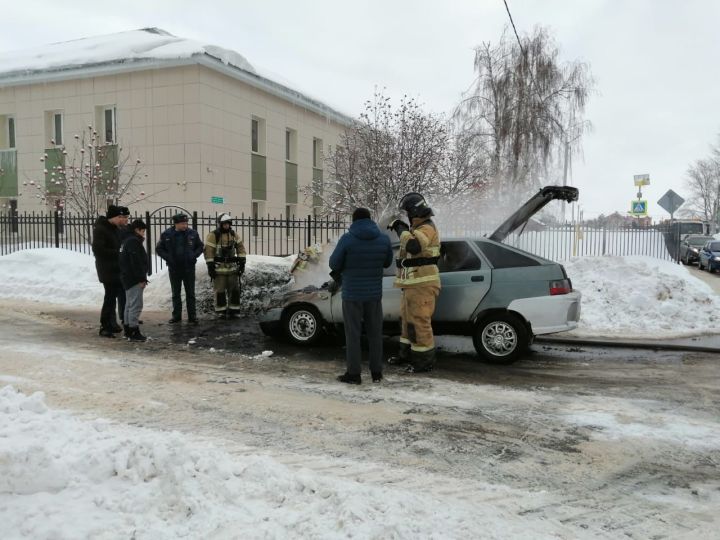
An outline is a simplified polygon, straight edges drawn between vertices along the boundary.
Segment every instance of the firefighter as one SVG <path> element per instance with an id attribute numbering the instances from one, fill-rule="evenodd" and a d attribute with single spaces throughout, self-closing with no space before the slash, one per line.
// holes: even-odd
<path id="1" fill-rule="evenodd" d="M 396 263 L 398 269 L 394 286 L 401 289 L 401 335 L 398 355 L 389 359 L 390 363 L 409 364 L 406 371 L 412 373 L 431 371 L 435 364 L 436 354 L 431 320 L 441 285 L 437 263 L 440 255 L 440 238 L 436 227 L 431 218 L 434 214 L 421 194 L 412 192 L 405 195 L 399 203 L 399 209 L 407 214 L 410 221 L 410 226 L 400 219 L 394 220 L 387 228 L 396 232 L 400 240 L 400 246 Z"/>
<path id="2" fill-rule="evenodd" d="M 213 282 L 215 301 L 215 311 L 219 318 L 228 318 L 236 317 L 240 309 L 240 277 L 245 271 L 246 254 L 243 242 L 232 229 L 232 217 L 224 212 L 218 219 L 218 228 L 207 235 L 204 254 L 208 269 L 208 273 Z"/>

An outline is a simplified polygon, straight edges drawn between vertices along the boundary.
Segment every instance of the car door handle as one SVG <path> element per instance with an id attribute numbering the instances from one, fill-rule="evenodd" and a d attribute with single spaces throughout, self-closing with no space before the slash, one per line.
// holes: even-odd
<path id="1" fill-rule="evenodd" d="M 472 282 L 480 282 L 484 281 L 484 276 L 482 275 L 478 275 L 480 276 L 472 276 L 471 279 Z"/>

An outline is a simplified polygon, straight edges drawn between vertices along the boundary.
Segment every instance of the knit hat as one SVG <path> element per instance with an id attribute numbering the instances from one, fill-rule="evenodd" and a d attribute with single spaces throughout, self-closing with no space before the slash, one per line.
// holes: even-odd
<path id="1" fill-rule="evenodd" d="M 144 221 L 140 219 L 136 219 L 129 225 L 129 229 L 132 231 L 137 230 L 145 230 L 148 228 L 147 227 Z"/>
<path id="2" fill-rule="evenodd" d="M 173 223 L 177 224 L 178 223 L 184 222 L 188 222 L 188 216 L 182 213 L 180 213 L 173 216 Z"/>
<path id="3" fill-rule="evenodd" d="M 129 208 L 124 206 L 119 206 L 119 215 L 124 216 L 129 216 L 130 214 Z"/>
<path id="4" fill-rule="evenodd" d="M 106 215 L 107 219 L 109 219 L 122 215 L 121 212 L 121 207 L 119 207 L 115 205 L 109 205 L 107 211 Z"/>

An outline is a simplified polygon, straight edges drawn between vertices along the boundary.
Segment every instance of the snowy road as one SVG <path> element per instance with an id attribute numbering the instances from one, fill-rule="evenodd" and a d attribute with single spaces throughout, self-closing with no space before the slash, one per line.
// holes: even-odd
<path id="1" fill-rule="evenodd" d="M 405 376 L 389 368 L 384 384 L 347 387 L 330 381 L 342 370 L 342 349 L 331 345 L 307 352 L 263 339 L 253 326 L 240 321 L 226 336 L 210 321 L 197 328 L 171 330 L 157 324 L 165 314 L 145 313 L 147 333 L 158 338 L 145 345 L 134 346 L 119 340 L 102 340 L 93 334 L 95 312 L 29 308 L 5 302 L 0 310 L 0 387 L 9 383 L 26 394 L 44 390 L 49 407 L 67 409 L 88 420 L 99 417 L 156 430 L 172 430 L 208 440 L 233 456 L 264 455 L 291 469 L 358 484 L 437 498 L 437 519 L 454 519 L 448 509 L 457 507 L 477 530 L 455 529 L 448 536 L 592 538 L 709 538 L 718 533 L 720 499 L 720 358 L 713 355 L 535 346 L 535 354 L 511 367 L 492 367 L 477 363 L 472 355 L 443 353 L 438 370 L 429 376 Z M 268 348 L 276 352 L 269 358 L 258 353 Z"/>

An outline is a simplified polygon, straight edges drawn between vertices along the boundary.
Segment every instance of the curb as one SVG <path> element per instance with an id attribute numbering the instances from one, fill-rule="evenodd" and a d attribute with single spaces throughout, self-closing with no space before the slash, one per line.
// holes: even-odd
<path id="1" fill-rule="evenodd" d="M 545 338 L 538 335 L 534 340 L 535 343 L 550 343 L 568 345 L 622 348 L 628 348 L 643 349 L 661 351 L 674 351 L 697 352 L 720 353 L 720 348 L 714 347 L 688 345 L 669 343 L 656 343 L 633 341 L 603 340 L 572 338 Z"/>

